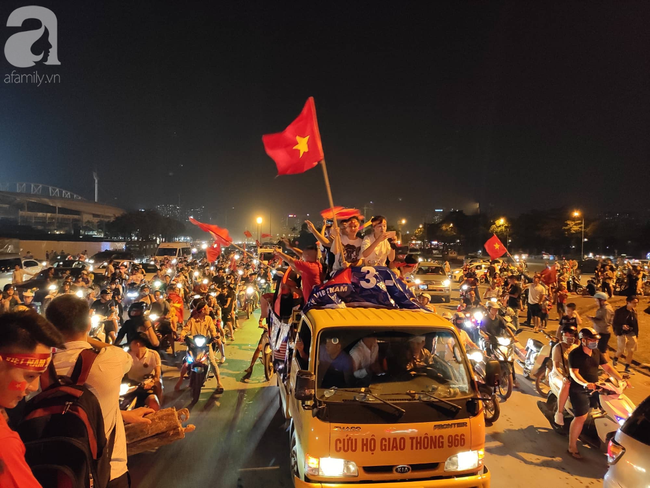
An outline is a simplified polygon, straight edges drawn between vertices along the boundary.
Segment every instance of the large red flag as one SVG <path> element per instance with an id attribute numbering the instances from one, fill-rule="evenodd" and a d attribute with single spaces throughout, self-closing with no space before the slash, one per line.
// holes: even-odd
<path id="1" fill-rule="evenodd" d="M 261 238 L 271 238 L 272 236 L 272 234 L 268 233 L 262 233 L 261 236 Z"/>
<path id="2" fill-rule="evenodd" d="M 244 233 L 245 237 L 249 239 L 253 237 L 251 232 L 247 230 Z"/>
<path id="3" fill-rule="evenodd" d="M 189 221 L 203 230 L 203 231 L 208 232 L 212 235 L 216 242 L 224 246 L 228 246 L 232 243 L 232 239 L 229 235 L 228 229 L 218 227 L 216 225 L 201 223 L 190 216 Z"/>
<path id="4" fill-rule="evenodd" d="M 324 157 L 318 126 L 313 96 L 309 97 L 300 115 L 283 131 L 279 133 L 263 135 L 262 139 L 266 153 L 275 161 L 278 171 L 278 175 L 297 174 L 302 173 L 316 166 Z"/>
<path id="5" fill-rule="evenodd" d="M 353 217 L 363 218 L 361 214 L 358 209 L 351 208 L 337 207 L 333 208 L 334 212 L 332 212 L 332 209 L 326 209 L 321 212 L 321 216 L 325 219 L 330 220 L 334 218 L 334 214 L 338 220 L 346 220 Z"/>
<path id="6" fill-rule="evenodd" d="M 497 236 L 493 235 L 490 239 L 487 240 L 484 246 L 491 259 L 496 259 L 500 257 L 507 252 L 506 248 Z"/>

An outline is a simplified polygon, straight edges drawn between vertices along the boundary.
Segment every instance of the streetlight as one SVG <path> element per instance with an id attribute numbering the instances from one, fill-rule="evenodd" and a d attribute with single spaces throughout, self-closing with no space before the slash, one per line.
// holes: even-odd
<path id="1" fill-rule="evenodd" d="M 508 244 L 509 230 L 506 226 L 507 226 L 507 222 L 505 218 L 504 217 L 500 217 L 495 223 L 500 227 L 505 227 L 506 239 L 506 248 Z"/>
<path id="2" fill-rule="evenodd" d="M 261 241 L 261 225 L 263 221 L 263 218 L 260 216 L 256 218 L 257 226 L 258 226 L 257 231 L 258 236 L 258 241 Z"/>
<path id="3" fill-rule="evenodd" d="M 585 242 L 584 235 L 585 228 L 584 223 L 584 215 L 582 215 L 580 211 L 576 210 L 572 213 L 574 217 L 582 217 L 581 234 L 581 260 L 584 259 L 584 240 Z"/>

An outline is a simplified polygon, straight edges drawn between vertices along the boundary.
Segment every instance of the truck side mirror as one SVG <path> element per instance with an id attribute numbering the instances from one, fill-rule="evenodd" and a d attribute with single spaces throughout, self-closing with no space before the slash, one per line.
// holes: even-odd
<path id="1" fill-rule="evenodd" d="M 300 401 L 308 401 L 313 400 L 315 393 L 315 376 L 310 371 L 301 370 L 297 372 L 295 389 L 294 394 L 295 398 Z"/>
<path id="2" fill-rule="evenodd" d="M 500 383 L 501 373 L 501 369 L 499 361 L 495 360 L 487 360 L 485 368 L 486 373 L 485 376 L 485 381 L 486 385 L 492 387 L 496 386 Z"/>

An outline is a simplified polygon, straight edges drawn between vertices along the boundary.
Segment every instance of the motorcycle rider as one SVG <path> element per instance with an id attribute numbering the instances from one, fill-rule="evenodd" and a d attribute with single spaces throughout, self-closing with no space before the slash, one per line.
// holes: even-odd
<path id="1" fill-rule="evenodd" d="M 558 398 L 557 406 L 557 410 L 555 414 L 555 423 L 558 425 L 564 425 L 564 409 L 569 393 L 570 379 L 568 363 L 568 354 L 576 347 L 575 342 L 577 332 L 577 328 L 572 325 L 563 325 L 560 333 L 562 339 L 560 343 L 554 345 L 551 354 L 553 365 L 553 369 L 552 374 L 561 377 L 563 382 Z"/>
<path id="2" fill-rule="evenodd" d="M 181 332 L 181 341 L 188 337 L 192 337 L 196 335 L 202 335 L 213 340 L 220 339 L 214 322 L 208 314 L 208 308 L 205 301 L 200 301 L 196 306 L 192 316 L 186 323 Z M 217 382 L 217 394 L 222 393 L 224 389 L 222 384 L 217 361 L 214 353 L 213 344 L 210 344 L 208 348 L 209 359 L 214 369 Z M 186 362 L 182 367 L 179 379 L 175 386 L 175 391 L 180 389 L 188 367 Z"/>
<path id="3" fill-rule="evenodd" d="M 150 289 L 149 285 L 145 283 L 140 288 L 140 295 L 138 299 L 138 301 L 145 303 L 150 307 L 155 302 L 154 298 L 150 293 Z"/>
<path id="4" fill-rule="evenodd" d="M 482 329 L 479 329 L 480 334 L 487 339 L 490 348 L 496 347 L 498 346 L 497 337 L 509 336 L 512 339 L 513 343 L 516 342 L 516 338 L 514 334 L 508 326 L 503 318 L 498 314 L 499 310 L 499 304 L 490 301 L 487 304 L 488 315 L 484 319 L 482 325 Z M 517 388 L 519 387 L 514 368 L 512 368 L 513 382 L 513 386 Z"/>
<path id="5" fill-rule="evenodd" d="M 161 358 L 158 352 L 147 347 L 147 340 L 138 334 L 129 343 L 129 353 L 133 359 L 133 363 L 127 375 L 128 379 L 142 384 L 142 391 L 138 394 L 139 398 L 137 403 L 152 409 L 158 411 L 162 402 Z"/>
<path id="6" fill-rule="evenodd" d="M 100 298 L 94 301 L 90 308 L 92 312 L 105 317 L 104 325 L 106 334 L 111 344 L 115 343 L 118 326 L 115 303 L 111 299 L 111 292 L 104 288 L 100 293 Z"/>
<path id="7" fill-rule="evenodd" d="M 568 358 L 571 380 L 569 395 L 574 412 L 574 418 L 570 425 L 568 453 L 576 459 L 582 459 L 577 447 L 577 442 L 592 404 L 597 405 L 596 393 L 590 396 L 590 391 L 595 390 L 599 377 L 598 371 L 601 366 L 607 373 L 623 382 L 622 377 L 608 361 L 606 356 L 601 353 L 598 347 L 599 334 L 592 328 L 585 327 L 579 330 L 579 345 L 570 352 Z"/>
<path id="8" fill-rule="evenodd" d="M 149 347 L 157 347 L 159 344 L 159 340 L 151 323 L 144 313 L 148 306 L 143 302 L 135 302 L 130 305 L 128 312 L 129 318 L 124 324 L 117 335 L 115 342 L 118 346 L 126 335 L 127 343 L 137 337 L 145 337 L 149 342 Z"/>

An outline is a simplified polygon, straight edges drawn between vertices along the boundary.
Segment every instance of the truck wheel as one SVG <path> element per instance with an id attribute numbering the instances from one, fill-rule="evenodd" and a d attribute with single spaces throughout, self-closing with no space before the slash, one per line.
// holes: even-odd
<path id="1" fill-rule="evenodd" d="M 299 479 L 301 478 L 299 473 L 298 456 L 297 440 L 296 438 L 295 429 L 291 428 L 290 447 L 290 467 L 292 475 Z"/>

